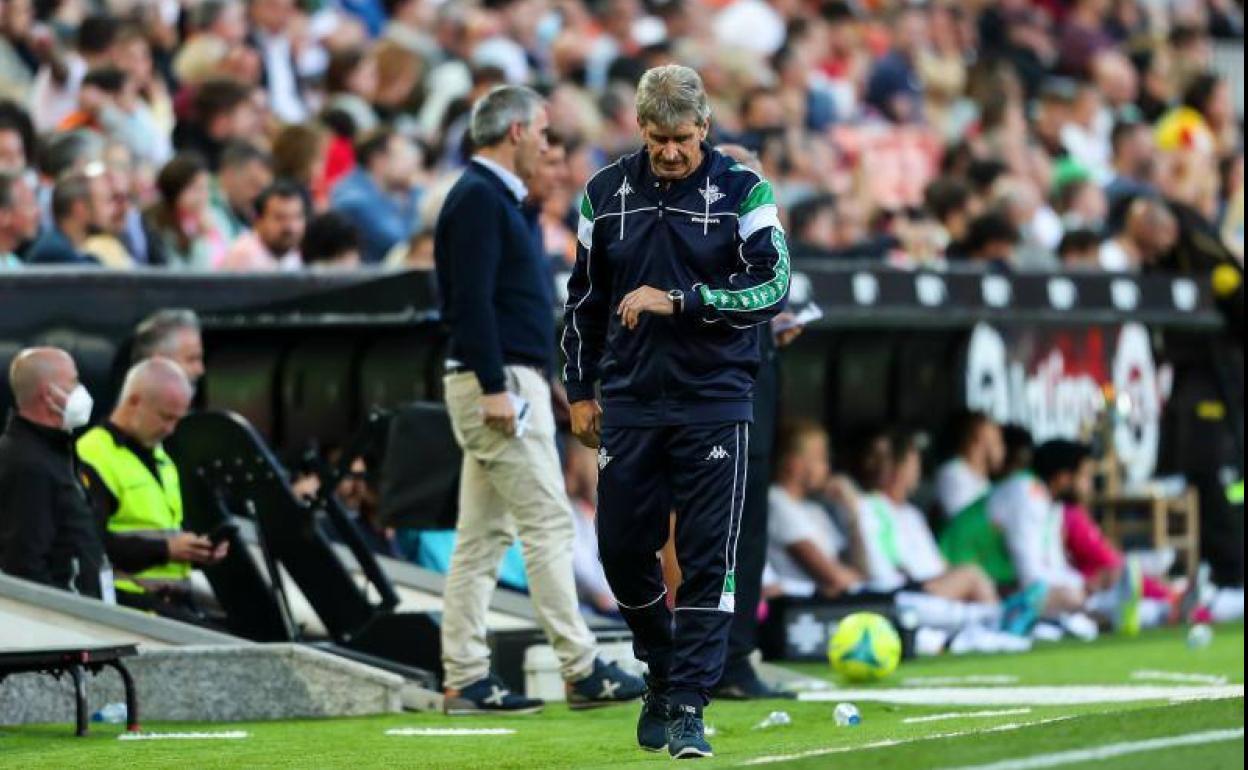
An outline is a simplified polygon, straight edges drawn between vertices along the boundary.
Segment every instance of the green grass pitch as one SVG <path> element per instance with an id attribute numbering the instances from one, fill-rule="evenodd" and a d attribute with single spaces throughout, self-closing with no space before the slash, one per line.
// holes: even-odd
<path id="1" fill-rule="evenodd" d="M 863 725 L 838 729 L 829 702 L 715 703 L 706 714 L 717 756 L 704 765 L 734 767 L 771 759 L 764 767 L 834 767 L 840 770 L 994 767 L 1000 770 L 1025 770 L 1030 767 L 1205 770 L 1244 767 L 1244 701 L 1241 697 L 1173 703 L 1168 699 L 1132 703 L 1030 706 L 911 706 L 859 701 Z M 634 746 L 635 705 L 573 714 L 560 704 L 535 717 L 451 719 L 427 713 L 368 718 L 237 724 L 143 724 L 148 732 L 244 730 L 249 736 L 243 740 L 119 741 L 119 726 L 95 724 L 89 738 L 75 739 L 69 724 L 0 727 L 0 768 L 29 768 L 383 768 L 536 768 L 651 767 L 669 762 L 666 756 L 643 753 Z M 1180 683 L 1133 680 L 1133 672 L 1148 671 L 1224 678 L 1227 683 L 1242 685 L 1244 673 L 1243 627 L 1220 627 L 1210 648 L 1188 650 L 1182 630 L 1162 630 L 1134 639 L 1107 638 L 1093 644 L 1068 642 L 1044 646 L 1022 656 L 942 658 L 905 662 L 894 676 L 875 687 L 922 687 L 914 680 L 976 676 L 1017 676 L 1017 685 L 1176 685 Z M 426 737 L 386 736 L 385 730 L 398 727 L 514 728 L 515 734 L 498 736 Z M 913 717 L 1005 709 L 1016 713 L 991 717 L 957 717 L 907 723 Z M 759 730 L 753 727 L 773 709 L 790 713 L 792 725 Z M 832 678 L 827 666 L 805 665 L 796 667 L 811 676 Z"/>

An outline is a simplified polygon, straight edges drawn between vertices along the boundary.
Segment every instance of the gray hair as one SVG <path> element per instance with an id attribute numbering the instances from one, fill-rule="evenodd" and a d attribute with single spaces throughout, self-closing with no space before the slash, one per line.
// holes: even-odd
<path id="1" fill-rule="evenodd" d="M 201 325 L 198 317 L 194 311 L 189 309 L 176 308 L 159 310 L 145 318 L 136 328 L 131 358 L 132 362 L 139 362 L 160 354 L 171 353 L 173 336 L 178 332 L 184 330 L 200 331 Z"/>
<path id="2" fill-rule="evenodd" d="M 544 103 L 543 98 L 533 90 L 523 86 L 506 85 L 495 87 L 473 105 L 470 120 L 470 136 L 475 147 L 492 147 L 504 140 L 513 124 L 527 125 L 533 120 Z"/>
<path id="3" fill-rule="evenodd" d="M 689 121 L 702 126 L 709 120 L 711 112 L 701 78 L 695 70 L 685 66 L 672 64 L 653 68 L 646 71 L 640 80 L 636 96 L 636 109 L 638 121 L 642 124 L 651 123 L 659 127 L 670 129 Z"/>

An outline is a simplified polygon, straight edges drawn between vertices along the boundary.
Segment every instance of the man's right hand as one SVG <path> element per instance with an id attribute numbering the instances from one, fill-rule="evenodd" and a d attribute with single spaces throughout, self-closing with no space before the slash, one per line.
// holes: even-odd
<path id="1" fill-rule="evenodd" d="M 498 431 L 509 437 L 514 436 L 516 428 L 516 415 L 514 405 L 508 393 L 504 392 L 492 394 L 482 394 L 481 399 L 481 408 L 484 422 L 487 427 Z"/>
<path id="2" fill-rule="evenodd" d="M 585 446 L 592 449 L 598 449 L 600 444 L 602 409 L 596 400 L 591 399 L 575 402 L 570 405 L 571 430 L 574 436 Z"/>
<path id="3" fill-rule="evenodd" d="M 211 541 L 207 537 L 187 532 L 182 532 L 168 538 L 167 543 L 170 561 L 187 563 L 206 564 L 214 560 L 214 551 Z"/>

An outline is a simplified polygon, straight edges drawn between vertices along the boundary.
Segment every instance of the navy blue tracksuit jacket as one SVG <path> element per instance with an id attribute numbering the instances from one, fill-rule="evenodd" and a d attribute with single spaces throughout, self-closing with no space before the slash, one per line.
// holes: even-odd
<path id="1" fill-rule="evenodd" d="M 759 358 L 757 327 L 778 313 L 786 302 L 789 282 L 789 255 L 769 182 L 704 143 L 702 165 L 688 178 L 667 184 L 654 176 L 644 151 L 622 158 L 590 179 L 580 211 L 577 262 L 570 280 L 562 344 L 567 392 L 572 402 L 600 397 L 604 412 L 599 464 L 599 545 L 605 573 L 634 635 L 635 653 L 648 664 L 656 686 L 668 689 L 673 703 L 702 707 L 720 676 L 735 599 L 735 554 L 744 494 L 752 394 Z M 685 292 L 684 312 L 678 316 L 642 315 L 637 329 L 625 329 L 615 311 L 624 296 L 640 286 Z M 656 553 L 667 539 L 669 511 L 676 510 L 676 547 L 683 576 L 674 618 L 667 608 Z"/>

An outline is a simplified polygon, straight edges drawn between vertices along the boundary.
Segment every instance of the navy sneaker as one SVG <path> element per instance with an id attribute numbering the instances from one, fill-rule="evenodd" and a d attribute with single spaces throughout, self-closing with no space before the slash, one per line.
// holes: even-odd
<path id="1" fill-rule="evenodd" d="M 637 726 L 637 740 L 640 748 L 647 751 L 660 752 L 666 749 L 668 744 L 667 733 L 667 724 L 669 716 L 669 705 L 666 692 L 653 687 L 653 683 L 648 681 L 648 687 L 642 698 L 642 707 Z"/>
<path id="2" fill-rule="evenodd" d="M 530 698 L 513 692 L 494 674 L 490 675 L 458 691 L 448 690 L 444 698 L 444 712 L 449 716 L 496 714 L 517 715 L 540 713 L 545 703 L 539 699 Z"/>
<path id="3" fill-rule="evenodd" d="M 631 701 L 641 697 L 646 690 L 645 684 L 642 678 L 625 672 L 615 663 L 607 663 L 600 659 L 595 659 L 591 673 L 580 680 L 566 685 L 567 701 L 569 708 L 577 710 L 594 708 Z"/>
<path id="4" fill-rule="evenodd" d="M 705 738 L 705 730 L 701 710 L 691 705 L 672 705 L 670 709 L 667 725 L 667 741 L 669 755 L 674 759 L 687 759 L 708 758 L 713 756 L 712 748 Z"/>

